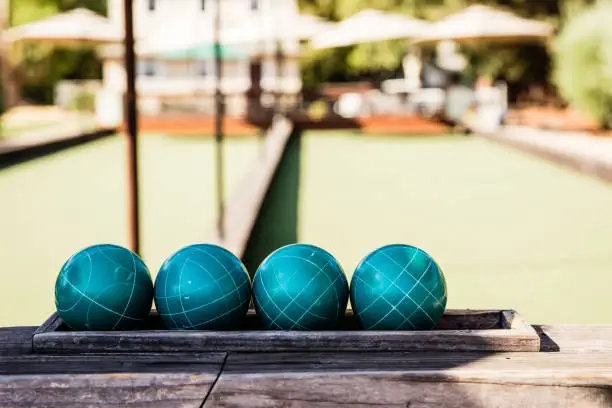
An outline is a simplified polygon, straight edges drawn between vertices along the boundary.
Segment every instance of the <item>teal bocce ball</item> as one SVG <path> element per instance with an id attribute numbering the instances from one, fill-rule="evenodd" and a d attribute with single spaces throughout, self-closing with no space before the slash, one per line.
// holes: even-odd
<path id="1" fill-rule="evenodd" d="M 168 258 L 161 267 L 155 281 L 155 305 L 164 323 L 169 329 L 188 330 L 223 330 L 237 328 L 242 324 L 248 310 L 251 291 L 251 282 L 246 269 L 240 260 L 228 250 L 212 244 L 197 244 L 183 248 Z"/>
<path id="2" fill-rule="evenodd" d="M 443 273 L 433 258 L 419 248 L 407 245 L 390 245 L 378 249 L 367 255 L 357 267 L 352 277 L 350 293 L 352 308 L 363 328 L 369 330 L 416 330 L 433 329 L 443 316 L 447 300 L 447 288 Z"/>
<path id="3" fill-rule="evenodd" d="M 256 272 L 253 284 L 254 301 L 256 310 L 265 328 L 281 330 L 322 330 L 335 328 L 345 313 L 349 294 L 348 282 L 341 267 L 334 257 L 323 249 L 311 245 L 301 244 L 293 244 L 278 249 L 265 259 Z"/>
<path id="4" fill-rule="evenodd" d="M 68 327 L 75 330 L 120 330 L 137 328 L 144 322 L 150 313 L 153 297 L 153 284 L 151 276 L 145 264 L 136 254 L 125 248 L 114 245 L 104 244 L 89 247 L 73 255 L 62 267 L 55 284 L 55 300 L 57 313 Z"/>

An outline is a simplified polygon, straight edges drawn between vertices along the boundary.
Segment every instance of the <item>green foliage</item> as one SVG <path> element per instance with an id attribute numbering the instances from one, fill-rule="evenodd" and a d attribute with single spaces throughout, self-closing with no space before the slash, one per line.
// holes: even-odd
<path id="1" fill-rule="evenodd" d="M 78 92 L 70 102 L 69 108 L 76 111 L 81 112 L 93 112 L 95 109 L 95 95 L 92 91 L 83 90 Z"/>
<path id="2" fill-rule="evenodd" d="M 10 1 L 10 25 L 15 26 L 38 20 L 55 14 L 59 11 L 58 6 L 56 1 L 40 0 L 16 0 Z"/>
<path id="3" fill-rule="evenodd" d="M 602 1 L 568 20 L 559 36 L 555 45 L 555 72 L 554 79 L 562 95 L 572 104 L 590 114 L 604 127 L 612 127 L 612 49 L 610 45 L 612 41 L 612 3 Z"/>
<path id="4" fill-rule="evenodd" d="M 384 41 L 374 43 L 366 43 L 355 46 L 347 59 L 349 69 L 353 72 L 367 72 L 373 70 L 392 70 L 396 68 L 401 64 L 401 60 L 406 50 L 406 45 L 404 41 L 400 40 Z"/>
<path id="5" fill-rule="evenodd" d="M 318 100 L 312 103 L 309 108 L 308 111 L 309 116 L 312 120 L 317 121 L 321 120 L 327 116 L 329 112 L 328 106 L 326 102 Z"/>
<path id="6" fill-rule="evenodd" d="M 503 78 L 506 82 L 523 88 L 535 84 L 543 84 L 547 82 L 551 71 L 551 60 L 547 48 L 540 44 L 524 44 L 494 45 L 490 44 L 479 49 L 468 49 L 464 50 L 468 57 L 470 62 L 466 70 L 466 76 L 474 79 L 481 75 L 491 78 Z"/>
<path id="7" fill-rule="evenodd" d="M 298 0 L 298 4 L 301 11 L 305 13 L 319 16 L 329 20 L 335 21 L 339 19 L 336 13 L 336 0 Z"/>
<path id="8" fill-rule="evenodd" d="M 301 67 L 303 83 L 306 88 L 312 88 L 323 82 L 326 82 L 334 78 L 347 78 L 347 73 L 345 63 L 350 50 L 345 48 L 340 49 L 306 50 L 301 63 Z"/>
<path id="9" fill-rule="evenodd" d="M 87 8 L 101 14 L 106 15 L 107 11 L 107 0 L 12 0 L 10 3 L 10 17 L 11 25 L 15 26 L 38 20 L 55 14 L 62 11 L 70 10 L 76 8 Z"/>
<path id="10" fill-rule="evenodd" d="M 57 4 L 59 10 L 64 11 L 73 9 L 78 8 L 86 8 L 103 15 L 107 14 L 107 0 L 46 0 L 44 1 L 55 3 Z"/>
<path id="11" fill-rule="evenodd" d="M 348 71 L 354 73 L 366 73 L 375 70 L 392 70 L 397 68 L 401 65 L 401 60 L 406 50 L 406 43 L 402 40 L 397 40 L 393 41 L 389 41 L 359 44 L 352 47 L 347 57 Z M 336 0 L 336 15 L 341 19 L 345 19 L 357 13 L 366 9 L 375 9 L 383 11 L 414 16 L 420 16 L 420 12 L 425 8 L 420 6 L 425 4 L 425 0 Z"/>

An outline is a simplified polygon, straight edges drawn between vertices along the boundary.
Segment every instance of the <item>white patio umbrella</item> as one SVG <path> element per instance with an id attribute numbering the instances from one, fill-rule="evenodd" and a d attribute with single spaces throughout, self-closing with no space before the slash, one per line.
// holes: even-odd
<path id="1" fill-rule="evenodd" d="M 297 33 L 300 38 L 306 40 L 310 40 L 319 33 L 324 32 L 332 28 L 337 24 L 325 20 L 319 17 L 311 15 L 300 15 L 299 20 L 297 27 Z"/>
<path id="2" fill-rule="evenodd" d="M 427 22 L 399 14 L 387 13 L 372 9 L 366 9 L 344 20 L 328 30 L 319 33 L 313 37 L 311 44 L 314 49 L 341 47 L 355 44 L 395 39 L 415 37 L 424 31 L 429 24 Z"/>
<path id="3" fill-rule="evenodd" d="M 14 27 L 4 32 L 8 42 L 43 42 L 61 46 L 87 44 L 95 45 L 99 44 L 118 43 L 122 41 L 123 35 L 120 29 L 114 26 L 104 17 L 87 9 L 80 8 L 52 16 L 48 18 Z"/>
<path id="4" fill-rule="evenodd" d="M 415 38 L 414 43 L 419 44 L 433 43 L 446 40 L 452 40 L 458 42 L 479 42 L 518 41 L 522 42 L 546 39 L 553 34 L 553 27 L 546 23 L 522 18 L 512 13 L 480 5 L 474 5 L 432 24 Z"/>

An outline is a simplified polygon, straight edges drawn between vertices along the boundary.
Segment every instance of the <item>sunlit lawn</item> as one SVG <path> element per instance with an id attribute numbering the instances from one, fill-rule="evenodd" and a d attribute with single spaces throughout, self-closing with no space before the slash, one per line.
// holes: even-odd
<path id="1" fill-rule="evenodd" d="M 515 308 L 533 322 L 560 323 L 611 323 L 612 298 L 609 294 L 612 282 L 612 185 L 481 139 L 460 136 L 412 137 L 365 137 L 342 132 L 308 133 L 304 140 L 301 164 L 298 239 L 324 247 L 338 258 L 349 276 L 363 256 L 380 245 L 399 242 L 420 246 L 432 255 L 444 269 L 449 286 L 449 308 Z"/>
<path id="2" fill-rule="evenodd" d="M 0 286 L 0 325 L 40 324 L 54 309 L 53 297 L 54 281 L 63 262 L 76 251 L 91 244 L 106 242 L 127 245 L 127 196 L 125 139 L 117 136 L 5 169 L 0 172 L 0 258 L 2 262 Z M 214 152 L 212 138 L 184 138 L 144 135 L 141 146 L 142 204 L 142 245 L 144 258 L 154 275 L 166 256 L 184 245 L 204 241 L 215 223 Z M 258 151 L 257 139 L 230 138 L 226 144 L 227 195 L 231 192 L 252 163 Z"/>

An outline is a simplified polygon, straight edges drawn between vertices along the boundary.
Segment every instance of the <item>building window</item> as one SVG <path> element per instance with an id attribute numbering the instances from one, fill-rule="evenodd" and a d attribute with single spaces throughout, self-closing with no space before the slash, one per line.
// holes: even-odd
<path id="1" fill-rule="evenodd" d="M 150 60 L 142 60 L 138 62 L 137 67 L 137 71 L 138 75 L 142 76 L 151 77 L 156 76 L 157 72 L 156 71 L 156 65 L 154 61 Z"/>
<path id="2" fill-rule="evenodd" d="M 200 77 L 204 77 L 208 76 L 208 68 L 206 62 L 207 61 L 198 61 L 196 68 L 196 75 Z"/>
<path id="3" fill-rule="evenodd" d="M 145 63 L 144 74 L 146 76 L 147 76 L 151 77 L 156 75 L 156 70 L 155 63 L 152 61 L 148 61 Z"/>
<path id="4" fill-rule="evenodd" d="M 149 11 L 155 11 L 156 7 L 156 0 L 148 0 L 148 7 Z"/>
<path id="5" fill-rule="evenodd" d="M 207 0 L 201 0 L 201 10 L 204 11 L 206 10 L 206 6 Z"/>
<path id="6" fill-rule="evenodd" d="M 250 7 L 251 11 L 258 11 L 260 6 L 260 4 L 259 0 L 250 0 Z"/>

